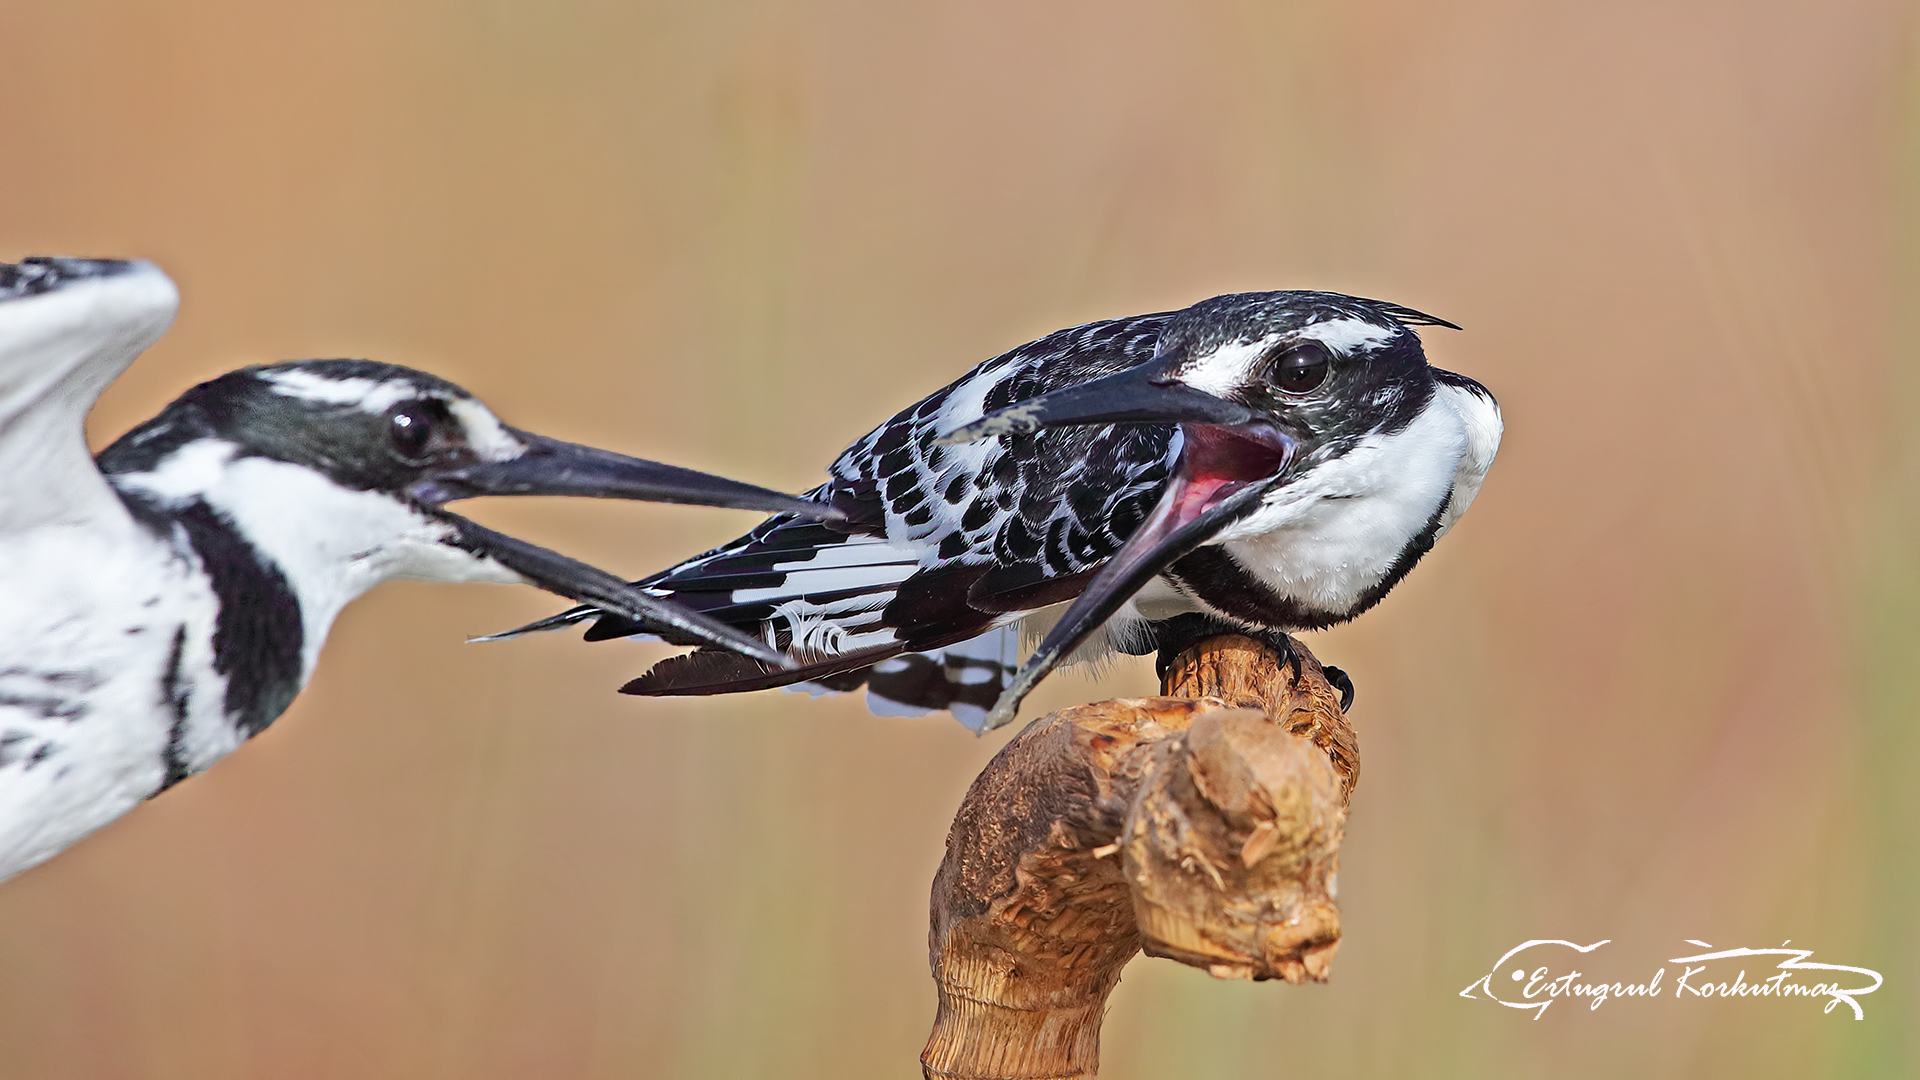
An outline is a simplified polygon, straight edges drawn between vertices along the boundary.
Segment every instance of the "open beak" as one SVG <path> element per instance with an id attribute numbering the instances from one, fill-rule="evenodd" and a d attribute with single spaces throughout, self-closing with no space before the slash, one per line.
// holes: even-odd
<path id="1" fill-rule="evenodd" d="M 942 442 L 961 442 L 1003 434 L 1026 434 L 1050 427 L 1126 423 L 1171 423 L 1181 425 L 1183 440 L 1172 478 L 1152 512 L 1083 589 L 1001 695 L 982 726 L 986 731 L 1012 722 L 1025 695 L 1154 576 L 1252 510 L 1266 493 L 1289 478 L 1301 441 L 1255 410 L 1187 386 L 1168 376 L 1158 361 L 1149 363 L 1017 404 L 949 434 Z"/>
<path id="2" fill-rule="evenodd" d="M 545 548 L 505 535 L 443 508 L 443 503 L 472 497 L 547 495 L 629 499 L 791 513 L 832 522 L 842 516 L 827 506 L 712 475 L 514 430 L 512 434 L 528 448 L 512 459 L 476 463 L 440 471 L 411 485 L 407 492 L 434 516 L 453 526 L 460 546 L 516 572 L 535 586 L 635 622 L 676 630 L 698 640 L 786 668 L 793 664 L 784 654 L 726 624 L 650 595 L 614 575 Z"/>
<path id="3" fill-rule="evenodd" d="M 794 663 L 783 654 L 725 624 L 646 593 L 614 575 L 547 549 L 482 526 L 470 519 L 437 507 L 428 511 L 455 528 L 460 547 L 505 566 L 539 588 L 644 625 L 669 627 L 703 642 L 786 668 Z"/>
<path id="4" fill-rule="evenodd" d="M 1178 469 L 1153 511 L 1084 588 L 1004 690 L 981 728 L 991 730 L 1012 722 L 1025 696 L 1065 657 L 1069 655 L 1154 576 L 1201 545 L 1232 522 L 1252 511 L 1266 493 L 1285 478 L 1285 464 L 1266 477 L 1237 480 L 1196 474 L 1190 467 L 1191 457 L 1184 447 Z"/>

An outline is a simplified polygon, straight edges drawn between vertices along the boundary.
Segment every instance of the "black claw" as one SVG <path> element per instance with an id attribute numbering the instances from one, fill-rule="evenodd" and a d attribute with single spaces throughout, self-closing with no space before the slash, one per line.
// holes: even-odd
<path id="1" fill-rule="evenodd" d="M 1237 632 L 1243 633 L 1262 641 L 1277 652 L 1291 671 L 1291 685 L 1297 685 L 1304 675 L 1303 660 L 1291 636 L 1283 632 L 1275 630 L 1252 632 L 1242 630 Z"/>
<path id="2" fill-rule="evenodd" d="M 1343 669 L 1330 665 L 1322 665 L 1322 671 L 1329 684 L 1341 692 L 1341 712 L 1345 713 L 1350 710 L 1355 694 L 1355 688 L 1351 679 Z"/>
<path id="3" fill-rule="evenodd" d="M 1303 661 L 1290 636 L 1280 635 L 1283 653 L 1292 672 L 1292 684 L 1297 685 L 1303 677 Z"/>

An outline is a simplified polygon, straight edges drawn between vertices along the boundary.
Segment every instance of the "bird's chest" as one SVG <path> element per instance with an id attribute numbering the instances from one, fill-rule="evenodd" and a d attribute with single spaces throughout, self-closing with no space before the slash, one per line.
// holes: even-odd
<path id="1" fill-rule="evenodd" d="M 198 770 L 231 749 L 240 740 L 221 708 L 224 680 L 213 668 L 210 639 L 217 607 L 202 578 L 160 544 L 112 542 L 75 530 L 50 529 L 5 539 L 0 567 L 0 659 L 0 872 L 35 862 L 129 808 L 186 771 Z"/>
<path id="2" fill-rule="evenodd" d="M 1417 541 L 1430 532 L 1451 491 L 1465 443 L 1464 432 L 1452 410 L 1431 410 L 1394 436 L 1369 436 L 1342 456 L 1323 463 L 1270 494 L 1256 512 L 1222 533 L 1217 542 L 1240 569 L 1282 600 L 1318 618 L 1349 615 L 1378 597 L 1379 590 L 1421 553 Z"/>

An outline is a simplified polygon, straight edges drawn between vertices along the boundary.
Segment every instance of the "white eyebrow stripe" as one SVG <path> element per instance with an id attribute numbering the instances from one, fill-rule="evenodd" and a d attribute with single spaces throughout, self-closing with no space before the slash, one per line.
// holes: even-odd
<path id="1" fill-rule="evenodd" d="M 1190 362 L 1178 371 L 1178 378 L 1192 388 L 1220 397 L 1245 385 L 1252 366 L 1278 336 L 1274 335 L 1257 341 L 1226 343 L 1208 354 Z"/>
<path id="2" fill-rule="evenodd" d="M 299 370 L 262 371 L 259 377 L 270 384 L 276 392 L 286 396 L 321 403 L 353 406 L 371 413 L 382 413 L 400 401 L 418 393 L 417 388 L 399 380 L 378 381 L 360 377 L 346 378 L 330 378 Z"/>
<path id="3" fill-rule="evenodd" d="M 1252 368 L 1262 355 L 1285 335 L 1273 334 L 1255 341 L 1226 343 L 1204 356 L 1190 362 L 1179 371 L 1179 379 L 1194 388 L 1220 397 L 1247 384 Z M 1293 338 L 1318 341 L 1342 356 L 1353 356 L 1356 352 L 1391 341 L 1401 330 L 1358 318 L 1337 318 L 1314 323 L 1292 332 Z"/>
<path id="4" fill-rule="evenodd" d="M 503 423 L 483 405 L 472 399 L 458 399 L 447 402 L 449 410 L 465 429 L 469 445 L 484 459 L 495 461 L 510 460 L 525 452 L 527 448 L 525 444 L 510 434 Z"/>
<path id="5" fill-rule="evenodd" d="M 1298 337 L 1315 340 L 1344 355 L 1351 355 L 1356 350 L 1385 343 L 1398 335 L 1398 329 L 1382 326 L 1367 320 L 1354 318 L 1339 318 L 1310 324 L 1297 332 Z"/>

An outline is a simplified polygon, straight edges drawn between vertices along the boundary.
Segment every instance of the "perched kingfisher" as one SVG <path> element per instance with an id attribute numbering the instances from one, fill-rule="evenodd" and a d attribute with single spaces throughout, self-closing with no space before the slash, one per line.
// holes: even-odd
<path id="1" fill-rule="evenodd" d="M 784 670 L 738 654 L 704 648 L 663 661 L 622 689 L 637 695 L 720 694 L 803 682 L 830 691 L 867 686 L 870 708 L 887 715 L 946 708 L 967 725 L 990 729 L 1011 720 L 1023 695 L 1058 661 L 1150 652 L 1204 628 L 1251 630 L 1290 650 L 1285 633 L 1341 624 L 1375 605 L 1467 510 L 1491 465 L 1503 429 L 1497 402 L 1482 384 L 1428 365 L 1416 327 L 1454 325 L 1398 305 L 1327 292 L 1283 291 L 1217 296 L 1184 309 L 1068 328 L 994 358 L 873 430 L 832 463 L 829 481 L 804 497 L 844 513 L 841 525 L 778 515 L 738 540 L 636 583 L 648 592 L 717 618 L 789 651 L 798 666 Z M 671 629 L 585 605 L 508 634 L 593 620 L 589 641 L 643 633 L 691 644 Z M 1018 631 L 1040 642 L 1024 666 L 1017 666 Z"/>
<path id="2" fill-rule="evenodd" d="M 180 780 L 205 769 L 271 723 L 307 684 L 335 615 L 358 595 L 389 578 L 525 583 L 755 657 L 768 671 L 782 668 L 782 654 L 732 628 L 631 587 L 613 575 L 478 525 L 441 508 L 447 501 L 483 495 L 577 495 L 681 502 L 833 517 L 832 509 L 724 479 L 538 436 L 508 426 L 459 386 L 416 370 L 358 360 L 305 361 L 246 368 L 198 385 L 94 458 L 84 442 L 83 419 L 101 392 L 173 320 L 178 292 L 161 270 L 142 262 L 38 258 L 0 266 L 0 778 L 0 878 L 37 864 Z"/>

